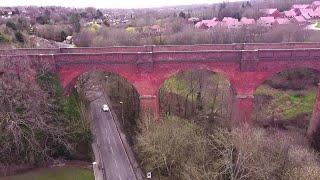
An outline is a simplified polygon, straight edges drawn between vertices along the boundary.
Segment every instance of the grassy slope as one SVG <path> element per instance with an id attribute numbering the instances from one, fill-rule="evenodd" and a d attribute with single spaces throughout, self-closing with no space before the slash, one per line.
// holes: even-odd
<path id="1" fill-rule="evenodd" d="M 264 112 L 265 110 L 265 113 L 270 115 L 275 109 L 279 112 L 284 119 L 290 119 L 304 113 L 311 113 L 316 97 L 316 91 L 314 88 L 298 92 L 298 91 L 289 90 L 285 91 L 272 88 L 268 86 L 264 85 L 264 86 L 259 87 L 256 92 L 255 95 L 268 95 L 272 97 L 272 99 L 269 105 L 265 107 Z"/>
<path id="2" fill-rule="evenodd" d="M 25 174 L 14 176 L 0 178 L 0 180 L 92 180 L 94 179 L 93 174 L 91 171 L 78 168 L 67 167 L 63 168 L 44 169 L 33 171 Z"/>

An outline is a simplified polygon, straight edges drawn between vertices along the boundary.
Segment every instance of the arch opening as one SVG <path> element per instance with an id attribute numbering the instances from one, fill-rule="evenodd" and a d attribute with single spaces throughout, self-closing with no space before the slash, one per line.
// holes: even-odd
<path id="1" fill-rule="evenodd" d="M 205 122 L 211 124 L 219 124 L 229 122 L 231 115 L 231 110 L 233 94 L 230 82 L 221 74 L 209 70 L 199 69 L 192 70 L 188 70 L 179 72 L 167 78 L 161 86 L 158 92 L 161 116 L 177 116 L 181 118 L 199 122 Z"/>
<path id="2" fill-rule="evenodd" d="M 135 87 L 126 80 L 126 79 L 119 75 L 112 72 L 104 71 L 92 71 L 90 72 L 86 72 L 80 75 L 77 79 L 76 83 L 75 88 L 80 95 L 87 101 L 93 101 L 100 97 L 98 96 L 103 96 L 106 100 L 105 104 L 108 104 L 110 109 L 114 112 L 116 116 L 121 129 L 125 132 L 128 142 L 132 145 L 134 135 L 136 131 L 137 124 L 137 120 L 139 117 L 140 107 L 139 94 Z"/>
<path id="3" fill-rule="evenodd" d="M 291 131 L 298 131 L 304 134 L 308 131 L 309 126 L 317 96 L 319 79 L 319 72 L 310 68 L 296 68 L 294 69 L 290 69 L 279 72 L 266 79 L 256 90 L 254 94 L 254 108 L 252 118 L 255 124 L 259 126 L 280 128 L 281 129 Z"/>

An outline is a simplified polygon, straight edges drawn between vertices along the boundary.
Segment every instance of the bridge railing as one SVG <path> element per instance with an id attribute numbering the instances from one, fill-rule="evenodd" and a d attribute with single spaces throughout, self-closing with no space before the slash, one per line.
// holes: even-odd
<path id="1" fill-rule="evenodd" d="M 0 55 L 18 55 L 35 54 L 56 54 L 60 53 L 60 49 L 59 48 L 55 48 L 41 49 L 33 48 L 35 49 L 20 48 L 22 49 L 6 49 L 0 50 Z"/>
<path id="2" fill-rule="evenodd" d="M 130 52 L 134 53 L 141 52 L 166 52 L 171 51 L 175 52 L 180 51 L 204 51 L 235 50 L 233 51 L 242 50 L 250 50 L 283 49 L 281 50 L 290 49 L 301 49 L 320 48 L 320 43 L 304 43 L 295 42 L 291 43 L 254 43 L 232 44 L 210 44 L 188 45 L 156 45 L 134 46 L 124 46 L 102 47 L 89 47 L 69 48 L 35 49 L 10 49 L 0 50 L 0 55 L 15 55 L 38 54 L 62 54 L 69 53 L 67 54 L 86 53 L 94 53 L 125 52 Z"/>

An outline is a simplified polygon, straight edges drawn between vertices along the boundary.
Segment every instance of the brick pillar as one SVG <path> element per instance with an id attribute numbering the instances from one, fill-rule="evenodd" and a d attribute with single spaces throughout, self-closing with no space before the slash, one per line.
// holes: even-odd
<path id="1" fill-rule="evenodd" d="M 311 136 L 312 136 L 312 134 L 316 131 L 318 126 L 320 122 L 320 84 L 319 82 L 317 92 L 317 96 L 316 101 L 313 108 L 312 118 L 311 118 L 308 130 L 308 135 Z"/>
<path id="2" fill-rule="evenodd" d="M 159 100 L 157 96 L 155 95 L 141 95 L 140 98 L 140 114 L 142 117 L 144 116 L 152 118 L 154 118 L 158 119 L 160 116 L 159 104 Z"/>
<path id="3" fill-rule="evenodd" d="M 253 104 L 254 96 L 252 95 L 236 95 L 233 101 L 233 106 L 232 115 L 231 120 L 232 118 L 232 124 L 234 125 L 238 125 L 247 123 L 248 124 L 252 124 L 251 120 L 251 116 L 253 109 Z"/>

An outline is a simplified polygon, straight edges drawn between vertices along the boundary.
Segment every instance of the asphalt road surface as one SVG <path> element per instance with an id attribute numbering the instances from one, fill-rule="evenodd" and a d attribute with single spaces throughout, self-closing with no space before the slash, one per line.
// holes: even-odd
<path id="1" fill-rule="evenodd" d="M 133 169 L 127 153 L 124 146 L 114 119 L 111 112 L 102 112 L 102 104 L 107 104 L 106 99 L 101 95 L 97 100 L 91 101 L 90 106 L 90 110 L 92 115 L 93 123 L 98 144 L 98 149 L 99 147 L 101 153 L 101 157 L 104 169 L 104 180 L 136 180 L 137 178 Z"/>

